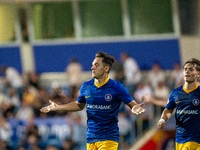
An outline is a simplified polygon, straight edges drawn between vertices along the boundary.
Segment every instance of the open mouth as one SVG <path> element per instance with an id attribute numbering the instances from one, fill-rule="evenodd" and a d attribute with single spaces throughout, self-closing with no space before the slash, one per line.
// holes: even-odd
<path id="1" fill-rule="evenodd" d="M 185 75 L 186 78 L 191 76 L 189 75 Z"/>

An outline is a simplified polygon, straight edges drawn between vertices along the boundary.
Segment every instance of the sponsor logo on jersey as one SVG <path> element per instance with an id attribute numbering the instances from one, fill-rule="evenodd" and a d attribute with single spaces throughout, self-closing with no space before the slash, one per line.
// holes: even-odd
<path id="1" fill-rule="evenodd" d="M 105 97 L 106 102 L 107 101 L 111 101 L 112 99 L 112 95 L 110 94 L 106 94 Z"/>
<path id="2" fill-rule="evenodd" d="M 198 106 L 199 104 L 199 100 L 198 99 L 194 99 L 192 102 L 194 106 Z"/>
<path id="3" fill-rule="evenodd" d="M 179 114 L 196 114 L 194 115 L 198 114 L 198 110 L 177 110 L 176 113 Z"/>
<path id="4" fill-rule="evenodd" d="M 175 103 L 177 104 L 181 102 L 182 101 L 176 101 Z"/>
<path id="5" fill-rule="evenodd" d="M 87 104 L 87 108 L 91 109 L 95 109 L 106 110 L 111 109 L 111 105 L 93 105 Z"/>

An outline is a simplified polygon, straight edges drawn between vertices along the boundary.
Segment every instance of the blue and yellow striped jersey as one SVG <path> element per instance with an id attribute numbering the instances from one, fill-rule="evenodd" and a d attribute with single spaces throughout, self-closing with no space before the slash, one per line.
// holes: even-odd
<path id="1" fill-rule="evenodd" d="M 185 86 L 181 86 L 173 90 L 172 91 L 170 95 L 169 100 L 166 106 L 167 109 L 172 109 L 176 108 L 175 114 L 176 124 L 176 142 L 179 143 L 185 143 L 189 141 L 200 143 L 200 88 L 197 84 L 194 88 L 188 91 L 183 87 Z"/>
<path id="2" fill-rule="evenodd" d="M 87 132 L 87 143 L 91 143 L 99 141 L 110 140 L 112 140 L 117 142 L 119 141 L 119 137 L 118 118 L 118 113 L 120 105 L 122 101 L 126 104 L 130 103 L 133 99 L 129 94 L 128 92 L 122 84 L 118 82 L 113 80 L 108 77 L 104 82 L 99 85 L 95 83 L 95 79 L 93 79 L 83 84 L 80 91 L 80 96 L 79 96 L 77 101 L 80 103 L 86 103 L 87 119 L 87 123 L 88 127 Z"/>

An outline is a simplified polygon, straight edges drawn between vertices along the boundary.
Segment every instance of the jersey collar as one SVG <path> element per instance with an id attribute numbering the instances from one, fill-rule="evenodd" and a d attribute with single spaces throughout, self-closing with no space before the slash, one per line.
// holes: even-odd
<path id="1" fill-rule="evenodd" d="M 95 81 L 97 80 L 95 79 L 94 83 L 98 88 L 102 86 L 108 82 L 109 78 L 108 76 L 107 79 L 103 82 L 99 84 L 98 85 Z"/>
<path id="2" fill-rule="evenodd" d="M 193 88 L 190 90 L 186 90 L 185 87 L 185 83 L 183 86 L 183 90 L 187 93 L 189 93 L 193 91 L 198 88 L 198 84 Z"/>

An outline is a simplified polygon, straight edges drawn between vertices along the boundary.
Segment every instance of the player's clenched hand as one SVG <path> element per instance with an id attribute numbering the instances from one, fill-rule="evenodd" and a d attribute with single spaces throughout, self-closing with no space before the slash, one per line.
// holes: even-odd
<path id="1" fill-rule="evenodd" d="M 57 110 L 58 106 L 55 102 L 53 102 L 50 100 L 49 99 L 50 105 L 46 106 L 47 107 L 42 107 L 40 110 L 41 112 L 48 113 L 48 112 Z"/>
<path id="2" fill-rule="evenodd" d="M 158 126 L 160 129 L 164 129 L 163 128 L 166 124 L 166 122 L 164 121 L 160 121 L 158 122 Z"/>
<path id="3" fill-rule="evenodd" d="M 137 104 L 133 106 L 131 111 L 133 111 L 131 112 L 137 115 L 141 114 L 141 113 L 145 112 L 145 108 L 144 110 L 141 106 L 143 106 L 145 104 L 143 103 L 139 104 Z"/>

